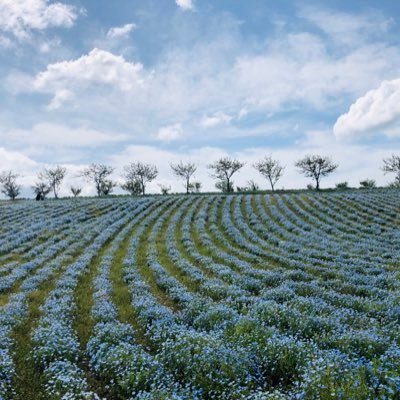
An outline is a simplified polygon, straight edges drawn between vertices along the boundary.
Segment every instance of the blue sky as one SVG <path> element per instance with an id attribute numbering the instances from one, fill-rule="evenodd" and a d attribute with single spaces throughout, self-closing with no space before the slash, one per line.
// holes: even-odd
<path id="1" fill-rule="evenodd" d="M 400 3 L 393 1 L 293 1 L 223 0 L 93 1 L 0 0 L 0 170 L 13 169 L 20 173 L 23 184 L 28 187 L 42 167 L 60 163 L 68 167 L 69 173 L 64 190 L 77 181 L 77 172 L 90 162 L 102 162 L 115 166 L 117 180 L 124 163 L 140 160 L 155 163 L 160 170 L 159 179 L 151 185 L 150 191 L 159 191 L 159 184 L 170 185 L 174 191 L 182 188 L 170 173 L 169 162 L 191 160 L 199 164 L 197 179 L 202 181 L 205 189 L 213 189 L 213 184 L 206 167 L 213 159 L 226 155 L 242 159 L 247 163 L 235 181 L 242 186 L 251 178 L 267 186 L 252 168 L 254 162 L 265 155 L 272 155 L 286 165 L 285 175 L 277 187 L 304 187 L 308 182 L 293 168 L 294 161 L 305 154 L 318 153 L 331 156 L 340 166 L 337 172 L 321 184 L 325 187 L 346 179 L 353 185 L 368 177 L 384 185 L 392 180 L 380 170 L 384 158 L 399 149 L 400 126 L 400 66 L 399 27 Z"/>

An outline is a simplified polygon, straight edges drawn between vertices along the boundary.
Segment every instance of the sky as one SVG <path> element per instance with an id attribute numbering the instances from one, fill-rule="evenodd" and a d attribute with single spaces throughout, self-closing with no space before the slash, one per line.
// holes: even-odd
<path id="1" fill-rule="evenodd" d="M 340 165 L 336 172 L 320 182 L 322 187 L 332 187 L 338 182 L 348 181 L 354 187 L 367 178 L 376 180 L 379 185 L 389 184 L 395 178 L 382 172 L 382 159 L 400 151 L 400 2 L 389 0 L 317 1 L 211 0 L 0 0 L 0 171 L 10 169 L 19 173 L 24 195 L 32 196 L 31 187 L 41 169 L 59 164 L 67 167 L 68 173 L 61 194 L 67 194 L 71 185 L 84 186 L 84 194 L 94 194 L 94 188 L 79 179 L 79 171 L 90 163 L 103 163 L 115 167 L 114 178 L 120 182 L 123 166 L 131 162 L 141 161 L 155 164 L 160 172 L 157 180 L 148 185 L 149 192 L 160 192 L 160 185 L 170 186 L 173 191 L 183 191 L 183 184 L 172 175 L 170 163 L 193 161 L 199 166 L 194 180 L 202 181 L 204 190 L 216 190 L 207 165 L 220 157 L 229 156 L 245 162 L 245 166 L 234 176 L 235 185 L 244 186 L 250 178 L 264 188 L 269 186 L 253 167 L 254 163 L 265 156 L 271 156 L 285 165 L 285 173 L 276 188 L 303 188 L 310 182 L 294 168 L 295 161 L 307 154 L 318 154 L 330 157 Z"/>

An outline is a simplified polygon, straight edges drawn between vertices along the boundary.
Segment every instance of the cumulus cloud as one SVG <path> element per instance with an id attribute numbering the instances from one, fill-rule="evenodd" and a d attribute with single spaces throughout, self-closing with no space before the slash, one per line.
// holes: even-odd
<path id="1" fill-rule="evenodd" d="M 165 141 L 167 142 L 174 141 L 180 139 L 183 135 L 183 129 L 180 123 L 175 123 L 177 124 L 170 125 L 163 127 L 160 128 L 158 132 L 156 137 L 161 141 Z"/>
<path id="2" fill-rule="evenodd" d="M 215 127 L 222 124 L 226 124 L 228 123 L 232 120 L 231 116 L 225 113 L 221 112 L 217 112 L 210 116 L 205 116 L 201 121 L 201 126 L 205 127 L 206 128 L 210 128 Z"/>
<path id="3" fill-rule="evenodd" d="M 109 52 L 95 48 L 88 54 L 82 56 L 76 60 L 66 61 L 48 65 L 46 70 L 38 74 L 35 79 L 33 85 L 36 90 L 46 92 L 52 93 L 54 96 L 50 108 L 57 108 L 63 103 L 61 101 L 67 90 L 70 94 L 76 90 L 80 91 L 84 89 L 92 88 L 99 85 L 105 85 L 117 90 L 129 92 L 137 88 L 143 84 L 143 69 L 142 64 L 128 62 L 121 56 L 115 55 Z"/>
<path id="4" fill-rule="evenodd" d="M 49 4 L 49 0 L 0 0 L 0 30 L 10 33 L 20 39 L 27 38 L 32 30 L 43 30 L 49 27 L 71 27 L 74 23 L 78 16 L 78 12 L 75 7 L 59 2 Z"/>
<path id="5" fill-rule="evenodd" d="M 131 23 L 118 27 L 114 27 L 110 29 L 107 33 L 107 37 L 112 39 L 123 38 L 127 37 L 131 31 L 132 32 L 136 27 L 136 25 L 132 23 Z"/>
<path id="6" fill-rule="evenodd" d="M 350 107 L 347 113 L 343 114 L 337 120 L 334 126 L 334 133 L 338 138 L 359 136 L 373 134 L 383 134 L 389 137 L 400 136 L 400 79 L 396 79 L 389 81 L 383 81 L 377 89 L 368 91 L 365 95 L 357 99 Z"/>
<path id="7" fill-rule="evenodd" d="M 193 10 L 194 8 L 193 0 L 176 0 L 176 3 L 181 9 L 186 10 Z"/>

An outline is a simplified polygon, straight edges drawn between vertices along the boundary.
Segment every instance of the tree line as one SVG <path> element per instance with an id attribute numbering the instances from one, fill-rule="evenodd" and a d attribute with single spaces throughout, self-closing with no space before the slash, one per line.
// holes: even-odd
<path id="1" fill-rule="evenodd" d="M 156 179 L 158 172 L 156 165 L 139 162 L 133 162 L 123 167 L 123 182 L 119 187 L 132 195 L 146 195 L 146 185 Z M 320 182 L 322 178 L 334 172 L 339 166 L 328 157 L 317 155 L 307 155 L 295 162 L 295 166 L 301 174 L 312 179 L 314 185 L 308 185 L 309 189 L 320 190 Z M 207 166 L 211 171 L 210 176 L 216 180 L 215 187 L 225 193 L 230 193 L 234 191 L 234 185 L 233 176 L 246 164 L 236 159 L 223 157 Z M 54 198 L 58 199 L 60 189 L 67 172 L 65 167 L 57 165 L 53 168 L 45 168 L 38 174 L 36 183 L 32 187 L 37 200 L 44 200 L 49 193 L 53 194 Z M 81 171 L 78 175 L 94 185 L 98 196 L 106 196 L 112 193 L 117 184 L 111 177 L 114 171 L 113 167 L 106 165 L 93 163 Z M 284 174 L 285 167 L 280 162 L 270 156 L 266 157 L 252 165 L 267 181 L 273 192 L 277 183 Z M 187 194 L 201 192 L 201 182 L 191 180 L 197 170 L 197 164 L 190 162 L 185 163 L 181 161 L 176 164 L 170 164 L 172 172 L 176 177 L 182 180 Z M 0 191 L 12 200 L 16 199 L 21 191 L 21 186 L 17 182 L 19 175 L 12 171 L 3 171 L 0 175 Z M 400 156 L 394 154 L 390 157 L 383 160 L 382 170 L 386 173 L 395 173 L 395 180 L 390 186 L 400 188 Z M 259 190 L 258 185 L 253 181 L 249 181 L 247 187 L 237 187 L 238 191 Z M 376 186 L 375 181 L 367 179 L 360 182 L 360 188 L 372 188 Z M 81 187 L 71 186 L 70 191 L 73 197 L 79 196 L 82 191 Z M 347 181 L 336 184 L 337 189 L 348 189 Z M 171 188 L 159 184 L 162 194 L 168 194 Z"/>

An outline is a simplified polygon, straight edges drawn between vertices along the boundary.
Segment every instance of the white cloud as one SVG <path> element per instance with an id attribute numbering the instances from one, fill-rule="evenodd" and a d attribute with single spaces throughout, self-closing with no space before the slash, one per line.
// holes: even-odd
<path id="1" fill-rule="evenodd" d="M 107 33 L 107 37 L 112 39 L 123 38 L 128 36 L 130 32 L 136 28 L 136 24 L 131 23 L 118 27 L 114 27 L 110 29 Z"/>
<path id="2" fill-rule="evenodd" d="M 324 109 L 339 102 L 339 98 L 348 95 L 359 95 L 367 89 L 370 85 L 379 83 L 383 77 L 396 75 L 396 63 L 400 61 L 400 53 L 398 49 L 387 47 L 383 45 L 365 45 L 339 55 L 331 54 L 328 50 L 328 45 L 317 36 L 307 33 L 290 34 L 273 41 L 263 54 L 238 57 L 232 73 L 233 78 L 230 87 L 235 91 L 234 96 L 240 95 L 246 99 L 246 107 L 250 109 L 260 109 L 270 112 L 286 110 L 292 105 L 304 104 L 317 109 Z"/>
<path id="3" fill-rule="evenodd" d="M 332 39 L 341 44 L 356 45 L 361 42 L 365 42 L 367 38 L 387 31 L 394 22 L 393 18 L 386 18 L 379 14 L 379 12 L 359 14 L 354 14 L 346 13 L 324 8 L 311 6 L 303 6 L 300 12 L 300 15 L 318 27 L 322 31 L 331 37 Z"/>
<path id="4" fill-rule="evenodd" d="M 400 137 L 400 79 L 396 79 L 389 81 L 383 81 L 380 86 L 376 89 L 368 91 L 365 95 L 359 98 L 350 106 L 349 111 L 338 118 L 334 126 L 334 132 L 336 136 L 340 138 L 360 135 L 377 134 L 383 134 L 390 137 L 396 136 Z"/>
<path id="5" fill-rule="evenodd" d="M 194 8 L 193 0 L 176 0 L 176 4 L 181 8 L 184 10 L 193 10 Z"/>
<path id="6" fill-rule="evenodd" d="M 217 112 L 210 116 L 205 116 L 201 121 L 201 126 L 205 127 L 206 128 L 210 128 L 215 127 L 222 124 L 227 124 L 232 120 L 231 116 L 225 113 L 221 112 Z"/>
<path id="7" fill-rule="evenodd" d="M 21 39 L 29 37 L 31 30 L 43 30 L 49 27 L 71 27 L 74 23 L 78 15 L 77 10 L 72 6 L 58 2 L 49 4 L 49 0 L 0 0 L 0 30 L 10 33 Z"/>
<path id="8" fill-rule="evenodd" d="M 58 124 L 45 122 L 36 124 L 30 129 L 15 129 L 4 132 L 0 132 L 0 138 L 2 142 L 11 143 L 15 146 L 28 148 L 36 153 L 45 152 L 49 148 L 80 148 L 84 147 L 95 148 L 106 144 L 115 143 L 127 140 L 129 138 L 127 135 L 110 132 L 105 132 L 99 131 L 82 126 L 74 128 Z"/>
<path id="9" fill-rule="evenodd" d="M 74 96 L 72 92 L 70 90 L 66 89 L 62 89 L 60 90 L 55 92 L 55 94 L 53 98 L 47 108 L 50 110 L 55 110 L 59 108 L 69 100 L 71 100 Z"/>
<path id="10" fill-rule="evenodd" d="M 33 79 L 35 90 L 52 95 L 49 108 L 53 110 L 72 111 L 87 119 L 93 117 L 99 119 L 113 118 L 121 124 L 125 131 L 133 128 L 139 133 L 154 137 L 160 127 L 166 127 L 173 121 L 185 121 L 185 129 L 192 134 L 202 127 L 219 126 L 218 137 L 229 135 L 232 127 L 226 117 L 216 114 L 214 110 L 224 110 L 227 116 L 238 120 L 236 135 L 248 136 L 256 125 L 254 115 L 263 125 L 268 114 L 278 118 L 280 112 L 299 113 L 301 109 L 311 112 L 329 110 L 333 112 L 351 98 L 356 98 L 385 79 L 397 78 L 400 61 L 400 50 L 382 43 L 368 44 L 363 43 L 356 48 L 346 48 L 339 52 L 331 51 L 331 46 L 326 37 L 306 32 L 272 35 L 264 43 L 248 44 L 232 26 L 232 22 L 228 21 L 225 26 L 221 22 L 215 33 L 206 39 L 202 38 L 189 47 L 169 47 L 161 53 L 151 71 L 144 68 L 140 63 L 104 50 L 94 49 L 89 53 L 73 60 L 51 64 Z M 170 136 L 162 131 L 161 138 Z M 245 126 L 252 122 L 251 129 Z"/>
<path id="11" fill-rule="evenodd" d="M 56 39 L 48 40 L 47 40 L 43 42 L 38 45 L 40 52 L 44 53 L 48 53 L 52 51 L 53 51 L 61 46 L 61 40 L 58 38 L 54 38 Z"/>
<path id="12" fill-rule="evenodd" d="M 183 135 L 183 129 L 180 123 L 175 123 L 177 124 L 170 125 L 163 127 L 160 128 L 157 134 L 157 139 L 168 142 L 173 141 L 180 139 Z"/>
<path id="13" fill-rule="evenodd" d="M 8 150 L 4 147 L 0 147 L 0 170 L 7 170 L 11 169 L 19 173 L 25 172 L 31 168 L 37 166 L 36 162 L 20 152 Z"/>
<path id="14" fill-rule="evenodd" d="M 89 88 L 93 89 L 99 85 L 111 86 L 112 89 L 129 92 L 137 88 L 142 85 L 144 80 L 142 72 L 143 68 L 141 64 L 128 62 L 122 56 L 118 56 L 106 51 L 95 48 L 88 55 L 84 55 L 75 60 L 69 61 L 65 61 L 48 65 L 46 70 L 37 75 L 34 81 L 34 88 L 39 91 L 52 93 L 54 97 L 51 104 L 58 107 L 61 105 L 61 101 L 60 94 L 67 90 L 71 93 L 84 90 Z"/>

